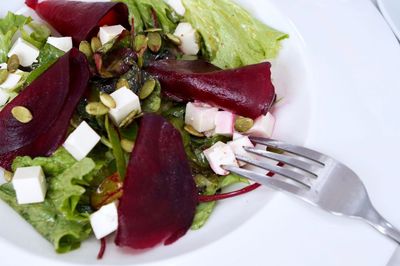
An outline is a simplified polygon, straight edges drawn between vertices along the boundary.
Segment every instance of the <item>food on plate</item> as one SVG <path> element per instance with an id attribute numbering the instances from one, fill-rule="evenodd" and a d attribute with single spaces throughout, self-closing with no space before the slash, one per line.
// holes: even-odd
<path id="1" fill-rule="evenodd" d="M 101 257 L 105 249 L 105 238 L 116 232 L 115 242 L 118 246 L 139 249 L 171 244 L 186 234 L 189 229 L 195 230 L 204 226 L 216 206 L 216 199 L 226 198 L 253 190 L 258 186 L 224 169 L 224 165 L 247 166 L 235 156 L 248 154 L 243 147 L 253 147 L 249 136 L 271 137 L 275 122 L 272 112 L 276 97 L 271 75 L 271 63 L 264 61 L 277 56 L 281 41 L 288 36 L 263 24 L 238 5 L 226 0 L 197 1 L 125 0 L 118 2 L 85 2 L 61 0 L 43 1 L 27 0 L 26 4 L 59 33 L 54 33 L 44 24 L 25 16 L 8 13 L 0 22 L 0 179 L 4 176 L 0 191 L 0 198 L 17 212 L 54 246 L 57 253 L 65 253 L 76 249 L 92 235 L 102 240 Z M 225 193 L 234 184 L 242 184 L 244 189 Z"/>

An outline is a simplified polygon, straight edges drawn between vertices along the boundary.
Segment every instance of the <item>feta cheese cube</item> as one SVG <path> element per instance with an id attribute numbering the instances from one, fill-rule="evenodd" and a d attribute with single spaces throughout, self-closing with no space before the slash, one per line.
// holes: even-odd
<path id="1" fill-rule="evenodd" d="M 271 113 L 267 113 L 267 115 L 258 117 L 254 122 L 253 126 L 250 130 L 245 133 L 247 134 L 256 137 L 260 137 L 271 138 L 273 133 L 275 123 L 275 119 Z"/>
<path id="2" fill-rule="evenodd" d="M 44 201 L 47 190 L 46 180 L 42 168 L 39 166 L 29 167 L 17 168 L 13 177 L 12 182 L 15 191 L 18 204 L 24 204 L 39 203 Z"/>
<path id="3" fill-rule="evenodd" d="M 4 106 L 8 101 L 10 97 L 10 95 L 6 92 L 0 89 L 0 107 Z"/>
<path id="4" fill-rule="evenodd" d="M 181 16 L 183 16 L 185 14 L 186 10 L 181 0 L 166 0 L 167 4 L 171 6 L 174 10 L 175 12 Z"/>
<path id="5" fill-rule="evenodd" d="M 238 163 L 235 156 L 234 152 L 230 146 L 222 142 L 218 142 L 208 149 L 204 151 L 204 154 L 210 165 L 210 166 L 215 173 L 219 175 L 228 175 L 230 172 L 220 167 L 224 165 L 238 166 Z"/>
<path id="6" fill-rule="evenodd" d="M 186 107 L 185 119 L 185 123 L 192 126 L 193 128 L 199 132 L 204 132 L 212 130 L 215 128 L 215 118 L 218 112 L 218 108 L 202 107 L 196 104 L 191 103 L 189 102 Z"/>
<path id="7" fill-rule="evenodd" d="M 217 135 L 232 136 L 234 131 L 234 124 L 235 116 L 233 113 L 225 111 L 218 111 L 215 118 L 215 134 Z"/>
<path id="8" fill-rule="evenodd" d="M 250 141 L 249 137 L 245 136 L 241 137 L 227 143 L 231 148 L 236 156 L 238 155 L 245 156 L 250 158 L 254 158 L 253 154 L 246 151 L 243 147 L 254 147 L 253 143 Z M 246 163 L 239 161 L 238 162 L 240 166 L 242 166 L 246 165 Z"/>
<path id="9" fill-rule="evenodd" d="M 0 85 L 0 89 L 7 90 L 11 90 L 16 87 L 19 82 L 21 79 L 22 78 L 21 75 L 14 73 L 9 73 L 7 79 L 1 84 Z"/>
<path id="10" fill-rule="evenodd" d="M 234 131 L 233 136 L 233 140 L 235 140 L 243 137 L 245 136 L 240 133 L 236 131 Z"/>
<path id="11" fill-rule="evenodd" d="M 0 186 L 8 182 L 6 180 L 5 177 L 6 170 L 4 168 L 0 167 Z"/>
<path id="12" fill-rule="evenodd" d="M 62 51 L 67 52 L 73 48 L 73 44 L 72 39 L 71 37 L 48 37 L 47 42 L 49 44 L 57 48 Z"/>
<path id="13" fill-rule="evenodd" d="M 119 126 L 121 123 L 131 112 L 136 111 L 139 113 L 141 112 L 141 107 L 139 97 L 133 92 L 126 87 L 122 87 L 114 92 L 110 96 L 116 101 L 116 108 L 110 109 L 109 114 L 110 118 L 111 118 L 115 125 Z"/>
<path id="14" fill-rule="evenodd" d="M 39 55 L 40 51 L 36 47 L 22 39 L 23 38 L 18 38 L 16 42 L 13 45 L 8 54 L 8 57 L 11 57 L 14 53 L 18 56 L 20 63 L 23 67 L 27 67 L 32 65 L 36 60 Z"/>
<path id="15" fill-rule="evenodd" d="M 75 159 L 79 161 L 86 157 L 89 153 L 96 145 L 100 140 L 100 136 L 84 121 L 69 135 L 67 139 L 64 143 L 63 146 Z"/>
<path id="16" fill-rule="evenodd" d="M 174 33 L 174 35 L 178 37 L 181 41 L 180 49 L 184 54 L 189 55 L 197 55 L 200 50 L 200 47 L 198 41 L 197 31 L 193 28 L 191 24 L 186 22 L 182 22 L 184 23 L 179 23 Z"/>
<path id="17" fill-rule="evenodd" d="M 108 26 L 100 27 L 99 33 L 99 37 L 102 44 L 103 45 L 110 41 L 122 33 L 125 29 L 123 26 L 119 25 L 116 25 L 112 26 Z"/>
<path id="18" fill-rule="evenodd" d="M 118 215 L 117 206 L 115 202 L 102 206 L 98 211 L 97 211 L 90 215 L 90 220 L 91 226 L 95 235 L 97 239 L 101 239 L 117 230 L 118 226 Z"/>

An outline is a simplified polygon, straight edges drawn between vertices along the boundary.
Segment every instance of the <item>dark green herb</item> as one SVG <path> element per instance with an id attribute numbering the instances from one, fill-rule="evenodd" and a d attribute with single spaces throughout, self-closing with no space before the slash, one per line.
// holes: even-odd
<path id="1" fill-rule="evenodd" d="M 113 148 L 112 150 L 115 158 L 116 162 L 117 169 L 120 176 L 121 180 L 124 180 L 126 172 L 126 162 L 123 150 L 122 149 L 118 132 L 114 125 L 110 123 L 110 122 L 107 115 L 105 119 L 105 124 L 108 136 L 108 138 Z"/>

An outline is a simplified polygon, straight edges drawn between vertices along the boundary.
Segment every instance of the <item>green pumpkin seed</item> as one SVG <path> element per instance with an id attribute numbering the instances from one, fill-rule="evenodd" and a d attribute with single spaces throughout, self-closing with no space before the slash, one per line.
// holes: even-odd
<path id="1" fill-rule="evenodd" d="M 119 79 L 116 85 L 116 89 L 119 89 L 125 87 L 129 89 L 130 87 L 130 86 L 129 82 L 125 79 L 121 78 L 122 79 Z"/>
<path id="2" fill-rule="evenodd" d="M 91 48 L 93 52 L 95 52 L 102 47 L 102 45 L 100 39 L 97 37 L 93 37 L 91 40 Z"/>
<path id="3" fill-rule="evenodd" d="M 148 46 L 151 51 L 155 53 L 157 53 L 160 49 L 162 45 L 162 39 L 160 34 L 156 32 L 150 32 L 148 35 Z"/>
<path id="4" fill-rule="evenodd" d="M 154 90 L 156 85 L 156 81 L 153 79 L 149 79 L 151 80 L 147 80 L 141 88 L 139 92 L 139 97 L 141 100 L 145 99 L 151 95 Z"/>
<path id="5" fill-rule="evenodd" d="M 141 115 L 142 114 L 138 114 L 138 110 L 135 110 L 133 111 L 123 120 L 119 126 L 121 128 L 126 127 L 132 123 L 135 119 Z"/>
<path id="6" fill-rule="evenodd" d="M 246 132 L 252 128 L 254 124 L 254 121 L 252 119 L 240 116 L 236 118 L 235 125 L 235 129 L 239 132 Z"/>
<path id="7" fill-rule="evenodd" d="M 0 72 L 0 84 L 2 84 L 7 80 L 9 73 L 7 69 L 1 69 Z"/>
<path id="8" fill-rule="evenodd" d="M 88 59 L 89 59 L 93 56 L 93 52 L 90 43 L 86 41 L 82 41 L 79 46 L 79 50 L 84 54 L 85 54 Z"/>
<path id="9" fill-rule="evenodd" d="M 204 137 L 204 134 L 201 133 L 196 130 L 190 125 L 185 125 L 184 130 L 188 132 L 190 134 L 197 137 Z"/>
<path id="10" fill-rule="evenodd" d="M 101 92 L 103 93 L 100 93 L 100 101 L 107 107 L 111 109 L 117 108 L 116 107 L 116 103 L 115 101 L 109 94 L 105 93 Z"/>
<path id="11" fill-rule="evenodd" d="M 172 34 L 168 33 L 169 34 L 166 34 L 167 39 L 173 43 L 174 45 L 179 46 L 183 43 L 182 42 L 179 37 L 176 36 Z"/>
<path id="12" fill-rule="evenodd" d="M 135 50 L 136 52 L 140 52 L 146 49 L 148 42 L 148 38 L 144 35 L 140 34 L 135 37 Z"/>
<path id="13" fill-rule="evenodd" d="M 33 118 L 32 114 L 28 108 L 21 106 L 15 106 L 11 111 L 12 114 L 15 119 L 22 123 L 29 123 Z"/>
<path id="14" fill-rule="evenodd" d="M 18 56 L 15 54 L 14 54 L 8 59 L 7 66 L 7 70 L 11 73 L 13 73 L 17 71 L 19 67 L 20 63 Z"/>
<path id="15" fill-rule="evenodd" d="M 135 143 L 134 142 L 127 139 L 122 139 L 121 142 L 121 146 L 124 151 L 128 153 L 131 153 L 133 151 Z"/>
<path id="16" fill-rule="evenodd" d="M 94 116 L 98 116 L 107 114 L 109 112 L 109 108 L 102 103 L 100 102 L 92 102 L 88 104 L 85 109 L 87 113 Z"/>
<path id="17" fill-rule="evenodd" d="M 151 29 L 146 29 L 145 32 L 149 33 L 156 32 L 160 32 L 163 30 L 160 28 L 149 28 Z"/>
<path id="18" fill-rule="evenodd" d="M 10 182 L 11 182 L 13 177 L 13 173 L 9 171 L 5 170 L 4 171 L 4 177 L 5 181 L 9 183 Z"/>
<path id="19" fill-rule="evenodd" d="M 143 56 L 139 56 L 138 59 L 138 63 L 137 63 L 139 68 L 142 68 L 144 64 L 144 60 Z"/>

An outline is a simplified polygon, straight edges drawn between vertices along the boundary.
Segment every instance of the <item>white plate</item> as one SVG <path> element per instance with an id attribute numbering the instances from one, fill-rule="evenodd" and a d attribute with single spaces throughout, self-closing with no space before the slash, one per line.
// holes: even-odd
<path id="1" fill-rule="evenodd" d="M 380 10 L 396 36 L 397 36 L 398 40 L 400 40 L 400 1 L 396 0 L 377 0 L 377 4 L 378 4 Z"/>
<path id="2" fill-rule="evenodd" d="M 240 0 L 244 5 L 265 22 L 290 33 L 291 37 L 285 44 L 279 59 L 274 62 L 274 78 L 278 89 L 286 95 L 285 100 L 278 110 L 277 137 L 299 143 L 305 142 L 307 146 L 329 153 L 351 166 L 363 179 L 377 208 L 395 224 L 400 226 L 400 216 L 396 202 L 400 202 L 400 182 L 396 174 L 397 152 L 400 148 L 400 126 L 398 122 L 400 87 L 397 77 L 400 66 L 400 47 L 382 18 L 372 4 L 363 0 L 344 1 L 330 0 L 319 1 L 301 0 Z M 27 262 L 31 265 L 69 265 L 70 261 L 77 264 L 132 265 L 147 263 L 154 266 L 169 265 L 305 265 L 359 265 L 368 266 L 385 265 L 395 249 L 396 245 L 367 226 L 359 222 L 332 216 L 281 194 L 276 194 L 264 188 L 246 196 L 221 202 L 208 224 L 202 230 L 190 233 L 172 246 L 158 248 L 133 256 L 110 245 L 104 260 L 97 262 L 95 258 L 98 246 L 93 241 L 84 245 L 81 250 L 65 255 L 55 255 L 48 244 L 4 204 L 0 204 L 1 221 L 0 234 L 0 245 L 2 265 L 19 265 Z M 10 4 L 0 2 L 0 10 L 5 11 Z"/>

